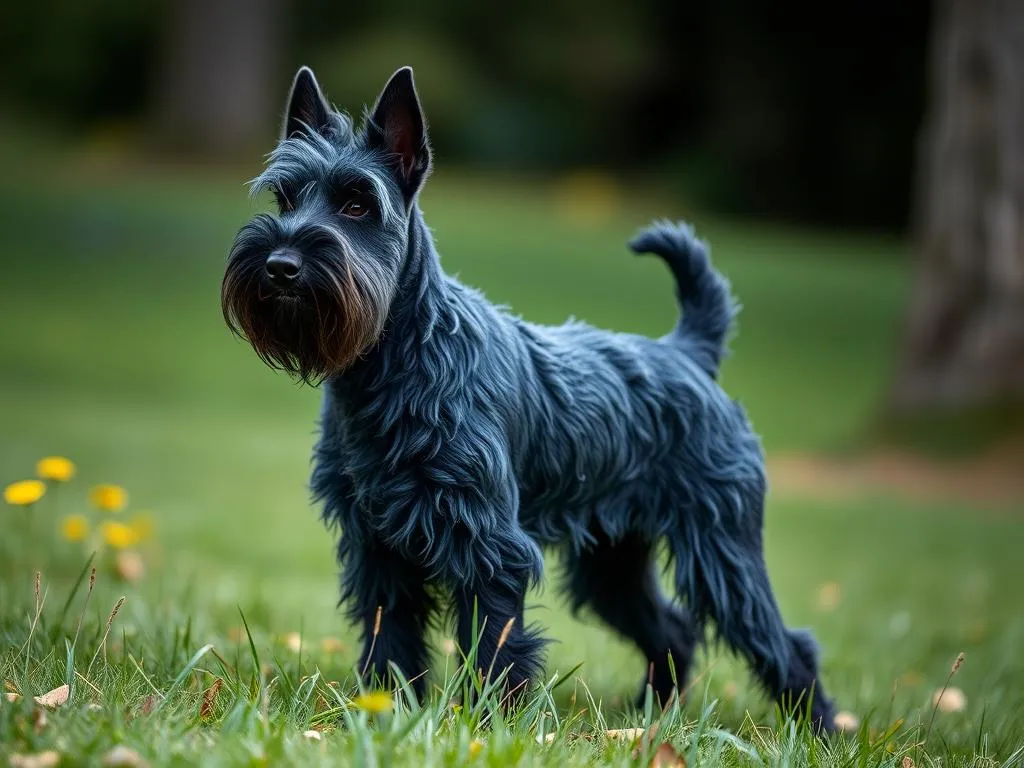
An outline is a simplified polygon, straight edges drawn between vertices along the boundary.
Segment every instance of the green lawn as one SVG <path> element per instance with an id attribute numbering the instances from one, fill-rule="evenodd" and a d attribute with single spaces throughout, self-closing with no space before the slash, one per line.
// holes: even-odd
<path id="1" fill-rule="evenodd" d="M 118 742 L 135 747 L 153 764 L 305 764 L 335 760 L 428 765 L 461 763 L 475 735 L 487 742 L 475 760 L 489 765 L 627 763 L 631 750 L 591 736 L 606 725 L 641 724 L 645 715 L 624 709 L 642 673 L 640 658 L 601 628 L 567 619 L 553 589 L 537 595 L 532 617 L 550 628 L 549 676 L 575 674 L 546 702 L 542 695 L 512 724 L 471 733 L 479 718 L 435 704 L 416 721 L 403 710 L 378 723 L 348 705 L 356 641 L 337 611 L 332 543 L 307 502 L 305 487 L 317 395 L 269 372 L 222 326 L 217 288 L 233 230 L 254 210 L 238 180 L 184 172 L 115 175 L 55 161 L 40 182 L 27 183 L 18 163 L 0 183 L 0 323 L 0 485 L 30 475 L 35 458 L 56 452 L 76 460 L 80 477 L 59 494 L 61 512 L 79 511 L 90 483 L 118 482 L 130 489 L 133 510 L 151 510 L 158 526 L 145 554 L 149 572 L 139 584 L 119 584 L 102 572 L 75 651 L 75 696 L 36 733 L 27 703 L 0 704 L 0 756 L 52 748 L 65 754 L 65 764 L 87 764 Z M 824 647 L 824 677 L 840 705 L 880 732 L 899 718 L 906 722 L 894 737 L 817 746 L 802 733 L 757 728 L 775 720 L 740 665 L 716 652 L 705 656 L 687 707 L 667 714 L 658 735 L 711 761 L 784 764 L 899 764 L 903 757 L 961 763 L 1009 759 L 1024 741 L 1024 609 L 1021 516 L 960 506 L 918 507 L 881 497 L 827 504 L 772 497 L 767 528 L 768 563 L 789 623 L 813 626 Z M 856 442 L 884 385 L 906 286 L 901 244 L 884 239 L 820 234 L 694 217 L 745 306 L 725 385 L 745 402 L 770 451 L 836 449 Z M 448 269 L 533 320 L 556 323 L 571 315 L 617 329 L 656 334 L 670 327 L 675 315 L 671 283 L 661 264 L 628 256 L 624 240 L 651 217 L 689 213 L 625 191 L 609 213 L 589 222 L 570 219 L 546 183 L 462 178 L 442 168 L 422 201 Z M 39 531 L 54 526 L 52 497 L 34 511 L 37 532 L 26 540 L 19 510 L 7 509 L 0 548 L 0 673 L 20 692 L 38 694 L 66 681 L 65 636 L 73 636 L 84 588 L 61 624 L 61 611 L 85 553 L 44 545 Z M 967 695 L 965 711 L 937 714 L 926 746 L 914 752 L 931 712 L 930 699 L 961 649 L 968 658 L 954 681 Z M 238 635 L 240 607 L 251 625 L 269 689 L 250 686 L 248 641 Z M 87 670 L 114 599 L 129 597 L 114 624 L 107 654 Z M 28 646 L 34 568 L 49 589 L 39 626 Z M 198 697 L 217 675 L 226 680 L 211 717 L 198 721 Z M 818 605 L 819 588 L 830 581 L 841 586 L 841 600 L 830 610 Z M 557 743 L 542 747 L 535 742 L 541 712 L 545 729 L 559 719 Z M 273 638 L 300 630 L 305 641 L 301 657 Z M 333 726 L 317 746 L 300 735 L 314 722 Z M 169 696 L 164 707 L 142 714 L 153 689 Z M 228 666 L 207 652 L 189 673 L 188 660 L 210 642 Z M 455 666 L 441 657 L 434 677 L 440 686 Z M 320 641 L 340 637 L 343 650 L 325 653 Z"/>

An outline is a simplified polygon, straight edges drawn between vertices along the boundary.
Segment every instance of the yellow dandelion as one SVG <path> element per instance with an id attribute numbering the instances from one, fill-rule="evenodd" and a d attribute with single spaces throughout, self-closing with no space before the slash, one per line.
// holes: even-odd
<path id="1" fill-rule="evenodd" d="M 353 701 L 354 706 L 365 711 L 376 714 L 386 713 L 391 711 L 393 707 L 393 703 L 390 694 L 383 692 L 372 692 L 357 696 Z"/>
<path id="2" fill-rule="evenodd" d="M 139 542 L 149 539 L 153 531 L 153 524 L 150 514 L 144 513 L 133 517 L 129 524 L 132 529 L 136 541 Z"/>
<path id="3" fill-rule="evenodd" d="M 50 456 L 39 460 L 36 465 L 36 472 L 39 478 L 56 482 L 66 482 L 73 478 L 76 472 L 76 468 L 73 462 L 66 458 L 58 456 Z"/>
<path id="4" fill-rule="evenodd" d="M 3 495 L 5 502 L 11 505 L 22 506 L 28 506 L 38 501 L 42 498 L 46 490 L 46 486 L 42 481 L 36 480 L 27 480 L 13 483 L 5 487 Z"/>
<path id="5" fill-rule="evenodd" d="M 85 540 L 88 535 L 89 529 L 89 523 L 86 517 L 80 514 L 76 514 L 65 517 L 61 522 L 60 531 L 63 538 L 72 542 L 77 542 Z"/>
<path id="6" fill-rule="evenodd" d="M 107 544 L 116 549 L 122 549 L 130 546 L 135 543 L 135 536 L 131 527 L 120 522 L 107 520 L 102 523 L 100 527 L 101 533 L 104 540 Z"/>
<path id="7" fill-rule="evenodd" d="M 94 486 L 90 492 L 90 501 L 94 507 L 102 511 L 112 512 L 116 513 L 121 511 L 128 505 L 128 495 L 124 488 L 116 485 L 108 484 Z"/>

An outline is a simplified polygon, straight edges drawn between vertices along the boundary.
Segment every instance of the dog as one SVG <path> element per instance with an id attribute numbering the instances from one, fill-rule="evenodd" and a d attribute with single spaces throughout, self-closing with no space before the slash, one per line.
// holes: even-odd
<path id="1" fill-rule="evenodd" d="M 648 662 L 648 683 L 663 704 L 681 689 L 707 623 L 714 624 L 715 637 L 746 659 L 770 696 L 795 716 L 807 715 L 817 731 L 833 730 L 833 708 L 818 677 L 817 648 L 810 632 L 786 629 L 773 595 L 761 548 L 766 478 L 760 442 L 741 407 L 716 382 L 737 308 L 726 280 L 712 268 L 706 246 L 686 224 L 655 223 L 630 243 L 633 252 L 659 255 L 674 277 L 681 318 L 670 333 L 658 339 L 606 331 L 577 322 L 547 328 L 513 316 L 444 272 L 416 199 L 433 165 L 426 124 L 410 67 L 396 71 L 359 125 L 329 104 L 312 71 L 304 66 L 292 82 L 280 141 L 251 187 L 273 192 L 279 212 L 259 214 L 238 231 L 221 285 L 225 321 L 269 365 L 324 389 L 310 488 L 327 524 L 340 531 L 337 546 L 343 603 L 363 631 L 362 670 L 379 680 L 397 666 L 422 697 L 429 656 L 424 633 L 442 608 L 453 612 L 460 646 L 505 675 L 503 683 L 511 693 L 524 691 L 540 672 L 545 641 L 538 627 L 523 624 L 525 594 L 543 576 L 542 548 L 558 548 L 565 564 L 564 587 L 575 614 L 585 607 L 637 646 Z M 655 549 L 667 543 L 675 595 L 661 593 Z"/>

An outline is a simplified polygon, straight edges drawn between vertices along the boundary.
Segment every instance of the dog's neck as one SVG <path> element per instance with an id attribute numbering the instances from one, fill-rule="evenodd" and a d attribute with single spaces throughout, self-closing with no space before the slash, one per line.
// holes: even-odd
<path id="1" fill-rule="evenodd" d="M 451 324 L 448 280 L 441 267 L 431 235 L 417 204 L 413 203 L 409 218 L 407 255 L 398 279 L 398 286 L 384 330 L 377 343 L 347 370 L 328 380 L 332 390 L 342 401 L 352 401 L 356 393 L 374 391 L 396 376 L 401 376 L 410 359 L 419 355 L 438 333 L 447 333 Z"/>

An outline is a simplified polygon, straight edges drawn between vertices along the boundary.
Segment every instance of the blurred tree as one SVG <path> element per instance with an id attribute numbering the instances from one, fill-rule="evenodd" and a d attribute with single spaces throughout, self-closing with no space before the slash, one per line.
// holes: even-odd
<path id="1" fill-rule="evenodd" d="M 254 146 L 266 144 L 268 125 L 281 108 L 278 99 L 283 99 L 275 87 L 283 37 L 282 32 L 283 11 L 282 0 L 172 0 L 167 5 L 168 15 L 163 53 L 156 92 L 155 135 L 162 148 L 221 157 L 249 153 Z"/>
<path id="2" fill-rule="evenodd" d="M 1024 89 L 1024 3 L 1019 0 L 937 0 L 931 47 L 931 108 L 920 148 L 917 200 L 917 278 L 907 325 L 903 365 L 893 390 L 893 406 L 903 412 L 948 407 L 1024 404 Z"/>

